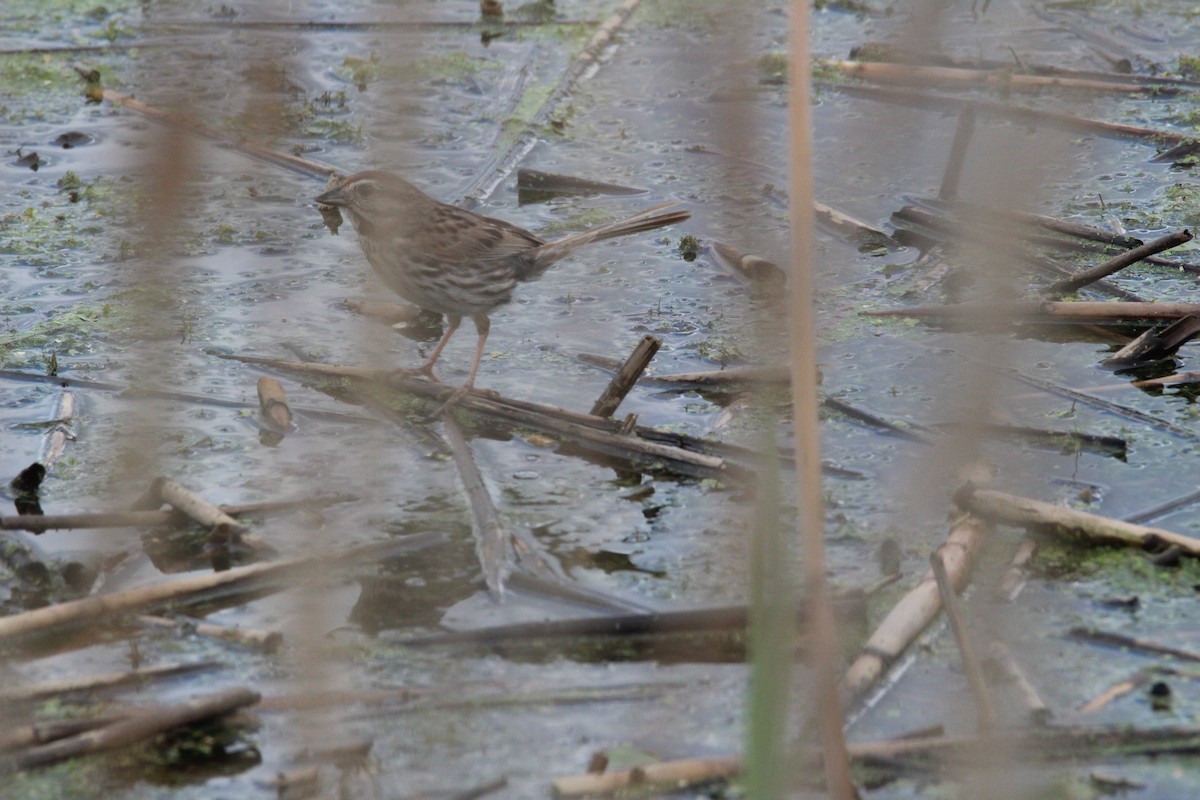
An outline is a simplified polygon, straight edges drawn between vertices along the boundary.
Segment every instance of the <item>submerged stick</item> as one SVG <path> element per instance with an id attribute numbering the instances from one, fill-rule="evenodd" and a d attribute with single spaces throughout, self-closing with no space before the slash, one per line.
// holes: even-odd
<path id="1" fill-rule="evenodd" d="M 19 752 L 0 763 L 0 771 L 6 772 L 47 766 L 80 756 L 113 750 L 143 741 L 166 731 L 223 715 L 258 702 L 260 698 L 259 693 L 245 688 L 233 688 L 188 701 L 179 705 L 150 708 L 101 728 L 49 744 Z"/>
<path id="2" fill-rule="evenodd" d="M 941 547 L 930 556 L 930 563 L 941 601 L 952 630 L 975 703 L 977 715 L 977 724 L 981 733 L 995 728 L 996 714 L 988 690 L 981 663 L 968 632 L 965 617 L 958 595 L 947 572 Z"/>
<path id="3" fill-rule="evenodd" d="M 1152 143 L 1176 144 L 1188 138 L 1185 134 L 1086 118 L 1064 113 L 1013 106 L 1005 103 L 982 101 L 901 89 L 873 87 L 823 81 L 819 83 L 822 87 L 842 93 L 882 102 L 954 112 L 969 107 L 977 111 L 1033 124 L 1040 124 L 1070 132 L 1093 133 L 1116 138 L 1137 140 Z"/>
<path id="4" fill-rule="evenodd" d="M 1074 77 L 1032 75 L 997 69 L 978 69 L 944 66 L 924 66 L 876 61 L 820 61 L 818 66 L 830 68 L 849 76 L 883 84 L 927 87 L 939 85 L 957 87 L 985 87 L 1003 90 L 1040 91 L 1051 89 L 1126 94 L 1172 94 L 1183 89 L 1169 85 L 1147 86 L 1134 83 L 1105 81 Z"/>
<path id="5" fill-rule="evenodd" d="M 495 602 L 502 602 L 505 594 L 504 582 L 511 566 L 509 556 L 511 544 L 485 486 L 468 444 L 460 428 L 452 417 L 446 415 L 443 419 L 446 440 L 449 444 L 469 501 L 472 515 L 472 529 L 476 543 L 476 548 L 488 590 Z"/>
<path id="6" fill-rule="evenodd" d="M 998 586 L 997 592 L 1000 598 L 1009 603 L 1014 602 L 1027 583 L 1027 575 L 1028 569 L 1038 551 L 1038 541 L 1031 537 L 1027 537 L 1022 540 L 1002 576 Z"/>
<path id="7" fill-rule="evenodd" d="M 1184 554 L 1195 557 L 1200 555 L 1200 540 L 1170 531 L 1148 527 L 994 490 L 977 489 L 968 484 L 956 493 L 955 502 L 973 513 L 990 520 L 1048 533 L 1073 541 L 1105 545 L 1122 545 L 1143 548 L 1155 543 L 1163 543 L 1179 547 Z"/>
<path id="8" fill-rule="evenodd" d="M 629 356 L 613 376 L 604 391 L 594 404 L 589 413 L 594 416 L 607 418 L 613 415 L 627 394 L 637 382 L 662 344 L 661 340 L 647 333 L 641 340 Z"/>
<path id="9" fill-rule="evenodd" d="M 443 537 L 433 534 L 417 534 L 381 544 L 367 545 L 331 555 L 319 555 L 250 565 L 217 573 L 193 575 L 112 593 L 79 599 L 0 618 L 0 642 L 17 637 L 96 620 L 113 614 L 159 607 L 170 603 L 181 605 L 203 601 L 216 595 L 284 588 L 286 581 L 306 570 L 326 571 L 334 564 L 344 564 L 372 558 L 382 558 L 398 552 L 410 553 L 441 541 Z"/>
<path id="10" fill-rule="evenodd" d="M 1073 292 L 1095 281 L 1108 276 L 1149 256 L 1168 250 L 1192 240 L 1193 236 L 1189 230 L 1183 229 L 1171 233 L 1116 256 L 1094 267 L 1085 270 L 1067 279 L 1054 283 L 1042 291 L 1044 295 L 1054 297 Z"/>
<path id="11" fill-rule="evenodd" d="M 1200 662 L 1200 651 L 1175 646 L 1140 637 L 1132 637 L 1117 633 L 1082 627 L 1075 627 L 1068 632 L 1071 637 L 1083 641 L 1125 649 L 1170 656 L 1187 661 Z"/>
<path id="12" fill-rule="evenodd" d="M 219 662 L 209 660 L 200 662 L 167 664 L 125 671 L 105 673 L 17 686 L 0 690 L 0 702 L 6 703 L 23 702 L 34 702 L 73 693 L 98 691 L 122 687 L 134 684 L 144 684 L 201 671 L 215 670 L 225 666 Z"/>
<path id="13" fill-rule="evenodd" d="M 999 672 L 1009 681 L 1014 684 L 1028 712 L 1031 721 L 1038 724 L 1044 723 L 1051 715 L 1050 710 L 1038 693 L 1008 647 L 1001 642 L 993 641 L 988 649 L 988 658 L 997 667 Z"/>
<path id="14" fill-rule="evenodd" d="M 957 194 L 967 150 L 974 133 L 975 123 L 975 111 L 971 108 L 965 108 L 960 112 L 955 134 L 939 191 L 939 198 L 946 200 L 954 198 Z"/>
<path id="15" fill-rule="evenodd" d="M 912 317 L 934 320 L 941 319 L 962 322 L 978 319 L 982 315 L 1005 316 L 1016 322 L 1034 322 L 1056 319 L 1102 321 L 1138 321 L 1152 319 L 1175 319 L 1200 313 L 1200 304 L 1186 303 L 1124 302 L 1108 302 L 1017 301 L 982 304 L 978 303 L 963 303 L 934 306 L 924 306 L 896 309 L 865 310 L 859 313 L 871 317 Z"/>
<path id="16" fill-rule="evenodd" d="M 635 613 L 497 626 L 463 631 L 452 631 L 402 639 L 398 643 L 411 646 L 444 645 L 467 643 L 485 644 L 517 642 L 568 637 L 589 637 L 650 635 L 744 630 L 748 626 L 750 611 L 744 604 L 690 609 L 651 611 Z M 838 619 L 865 619 L 865 598 L 862 594 L 849 593 L 834 598 L 834 610 Z M 805 620 L 801 619 L 796 624 L 803 625 Z"/>

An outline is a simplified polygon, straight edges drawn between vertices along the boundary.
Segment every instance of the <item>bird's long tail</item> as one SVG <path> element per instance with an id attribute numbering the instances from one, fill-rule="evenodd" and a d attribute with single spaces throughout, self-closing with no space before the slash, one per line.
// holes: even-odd
<path id="1" fill-rule="evenodd" d="M 598 241 L 656 229 L 685 221 L 691 217 L 691 212 L 684 209 L 663 212 L 679 203 L 670 202 L 646 209 L 628 218 L 564 237 L 541 245 L 525 253 L 525 267 L 518 276 L 518 280 L 530 280 L 536 278 L 552 264 L 585 245 Z"/>

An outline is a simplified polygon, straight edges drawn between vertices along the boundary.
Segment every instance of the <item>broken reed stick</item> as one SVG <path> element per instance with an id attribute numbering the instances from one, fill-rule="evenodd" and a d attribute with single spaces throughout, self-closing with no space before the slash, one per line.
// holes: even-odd
<path id="1" fill-rule="evenodd" d="M 215 670 L 225 666 L 219 662 L 210 660 L 201 662 L 167 664 L 125 671 L 113 672 L 14 686 L 0 690 L 0 703 L 35 702 L 74 693 L 99 691 L 123 687 L 133 684 L 139 685 L 197 672 Z"/>
<path id="2" fill-rule="evenodd" d="M 505 591 L 504 583 L 511 568 L 511 541 L 500 522 L 498 514 L 485 486 L 468 444 L 459 426 L 450 415 L 443 417 L 445 435 L 468 497 L 472 519 L 472 529 L 481 566 L 488 591 L 496 602 L 503 602 Z"/>
<path id="3" fill-rule="evenodd" d="M 1156 654 L 1168 655 L 1185 661 L 1200 662 L 1200 651 L 1177 647 L 1148 639 L 1082 627 L 1074 627 L 1067 633 L 1072 638 L 1097 644 Z"/>
<path id="4" fill-rule="evenodd" d="M 934 240 L 972 241 L 989 250 L 1027 265 L 1055 280 L 1071 277 L 1076 273 L 1060 263 L 1032 254 L 1022 244 L 1038 244 L 1034 235 L 1028 235 L 1014 239 L 1010 230 L 998 228 L 991 221 L 981 222 L 978 217 L 941 213 L 921 207 L 908 205 L 892 213 L 892 219 L 897 228 L 918 237 L 926 236 Z M 1129 301 L 1141 301 L 1140 297 L 1106 281 L 1095 281 L 1093 290 Z"/>
<path id="5" fill-rule="evenodd" d="M 279 433 L 286 433 L 292 430 L 292 413 L 287 401 L 286 394 L 281 384 L 274 378 L 263 376 L 258 379 L 256 386 L 262 420 L 269 428 Z"/>
<path id="6" fill-rule="evenodd" d="M 1069 278 L 1052 284 L 1044 289 L 1042 293 L 1048 297 L 1056 297 L 1073 292 L 1095 281 L 1108 276 L 1147 257 L 1173 248 L 1192 240 L 1193 234 L 1187 229 L 1181 229 L 1122 253 L 1094 267 L 1085 270 Z"/>
<path id="7" fill-rule="evenodd" d="M 391 323 L 408 322 L 414 321 L 421 316 L 422 310 L 415 306 L 406 304 L 390 302 L 358 301 L 345 300 L 338 304 L 343 308 L 360 314 L 385 320 Z"/>
<path id="8" fill-rule="evenodd" d="M 1200 382 L 1200 371 L 1187 371 L 1189 372 L 1176 373 L 1163 377 L 1141 380 L 1131 382 L 1132 386 L 1140 388 L 1161 387 L 1190 384 Z"/>
<path id="9" fill-rule="evenodd" d="M 269 654 L 276 652 L 283 642 L 283 633 L 276 631 L 271 631 L 253 628 L 231 627 L 206 622 L 193 618 L 172 618 L 150 615 L 140 615 L 135 618 L 141 624 L 154 627 L 174 629 L 184 634 L 194 633 L 204 637 L 251 647 Z"/>
<path id="10" fill-rule="evenodd" d="M 233 542 L 243 545 L 250 549 L 257 558 L 267 558 L 279 554 L 277 550 L 256 534 L 251 533 L 247 527 L 214 505 L 174 481 L 160 476 L 152 482 L 147 498 L 155 498 L 171 506 L 204 527 L 208 528 L 211 541 L 224 543 Z"/>
<path id="11" fill-rule="evenodd" d="M 743 605 L 655 611 L 561 620 L 555 620 L 488 627 L 473 630 L 451 631 L 401 639 L 396 643 L 412 646 L 425 646 L 467 643 L 503 643 L 567 637 L 624 636 L 745 630 L 749 619 L 749 608 Z M 859 593 L 849 593 L 834 598 L 835 616 L 842 621 L 866 620 L 865 596 Z M 804 625 L 801 618 L 797 625 Z"/>
<path id="12" fill-rule="evenodd" d="M 977 489 L 968 483 L 955 494 L 955 502 L 961 507 L 990 521 L 1025 527 L 1033 531 L 1050 533 L 1060 538 L 1078 542 L 1106 545 L 1122 545 L 1142 548 L 1161 543 L 1178 547 L 1185 555 L 1200 556 L 1200 540 L 1170 531 L 1135 524 L 995 490 Z"/>
<path id="13" fill-rule="evenodd" d="M 642 375 L 638 382 L 643 385 L 658 386 L 677 386 L 681 384 L 704 386 L 739 386 L 758 383 L 787 384 L 790 380 L 789 368 L 783 365 L 768 366 L 729 367 L 724 369 L 661 375 Z M 606 370 L 613 371 L 620 368 L 621 362 L 610 357 L 584 353 L 579 353 L 576 358 L 585 363 Z"/>
<path id="14" fill-rule="evenodd" d="M 1186 134 L 1085 118 L 1064 113 L 1019 107 L 1004 103 L 984 101 L 892 88 L 884 88 L 827 81 L 820 81 L 816 84 L 833 91 L 881 102 L 953 112 L 970 107 L 980 112 L 1036 125 L 1040 124 L 1070 132 L 1083 132 L 1124 139 L 1131 139 L 1156 144 L 1177 144 L 1189 138 Z"/>
<path id="15" fill-rule="evenodd" d="M 175 705 L 154 707 L 132 713 L 127 717 L 106 726 L 51 743 L 20 751 L 0 760 L 0 773 L 47 766 L 84 755 L 105 752 L 134 744 L 170 730 L 225 715 L 258 702 L 260 693 L 244 688 L 232 688 Z"/>
<path id="16" fill-rule="evenodd" d="M 182 524 L 186 519 L 185 515 L 175 509 L 114 512 L 106 512 L 35 516 L 28 515 L 0 517 L 0 530 L 25 530 L 38 533 L 54 529 L 116 528 L 120 527 L 147 528 Z M 301 508 L 320 508 L 332 504 L 357 501 L 356 496 L 341 494 L 330 494 L 301 499 L 234 505 L 217 506 L 219 510 L 231 516 L 246 514 L 264 513 Z"/>
<path id="17" fill-rule="evenodd" d="M 978 69 L 962 67 L 913 65 L 903 63 L 824 60 L 814 64 L 814 68 L 826 67 L 848 76 L 882 84 L 923 87 L 942 86 L 975 88 L 980 87 L 994 88 L 1003 91 L 1042 91 L 1050 89 L 1126 94 L 1170 94 L 1185 90 L 1181 87 L 1163 85 L 1147 86 L 1134 83 L 1107 81 L 1073 77 L 1035 75 L 1013 72 L 1009 69 Z"/>
<path id="18" fill-rule="evenodd" d="M 844 674 L 840 689 L 850 702 L 856 702 L 880 679 L 885 671 L 936 617 L 942 606 L 940 594 L 934 574 L 931 569 L 925 574 L 920 583 L 901 598 L 871 635 L 858 656 Z M 971 514 L 961 514 L 952 525 L 946 540 L 940 547 L 948 576 L 955 591 L 961 591 L 968 581 L 976 553 L 989 529 L 985 521 Z"/>
<path id="19" fill-rule="evenodd" d="M 931 572 L 934 576 L 942 605 L 952 630 L 975 703 L 978 729 L 983 733 L 996 727 L 996 716 L 981 663 L 970 637 L 965 618 L 965 614 L 956 590 L 949 577 L 943 558 L 943 551 L 940 546 L 930 557 Z"/>
<path id="20" fill-rule="evenodd" d="M 38 460 L 48 472 L 52 470 L 54 465 L 65 450 L 66 444 L 73 437 L 67 425 L 75 416 L 75 395 L 64 387 L 59 392 L 53 417 L 54 424 L 45 439 L 41 456 Z"/>
<path id="21" fill-rule="evenodd" d="M 608 384 L 589 412 L 591 415 L 604 418 L 612 417 L 623 400 L 636 383 L 662 345 L 662 340 L 647 334 L 641 340 L 610 380 Z"/>
<path id="22" fill-rule="evenodd" d="M 845 212 L 815 201 L 813 205 L 816 222 L 825 227 L 854 242 L 896 248 L 900 247 L 899 242 L 882 230 Z M 752 255 L 744 257 L 743 261 L 750 259 L 755 259 L 778 269 L 773 263 Z M 757 269 L 750 264 L 738 265 L 741 270 Z M 779 276 L 784 274 L 779 269 Z M 756 268 L 762 270 L 762 265 Z"/>
<path id="23" fill-rule="evenodd" d="M 713 242 L 711 247 L 717 263 L 742 282 L 757 290 L 766 291 L 782 289 L 786 281 L 786 274 L 777 264 L 754 254 L 745 254 L 733 246 L 719 242 Z"/>
<path id="24" fill-rule="evenodd" d="M 1093 242 L 1120 247 L 1124 249 L 1133 249 L 1142 245 L 1144 241 L 1135 237 L 1080 223 L 1025 211 L 957 200 L 946 201 L 941 199 L 917 198 L 914 202 L 930 206 L 944 213 L 949 213 L 956 219 L 967 213 L 974 220 L 997 220 L 1002 228 L 1011 228 L 1013 222 Z"/>
<path id="25" fill-rule="evenodd" d="M 1200 500 L 1200 491 L 1193 491 L 1144 510 L 1129 515 L 1124 518 L 1126 522 L 1140 524 L 1193 504 Z"/>
<path id="26" fill-rule="evenodd" d="M 260 563 L 216 573 L 187 576 L 126 590 L 69 601 L 0 618 L 0 642 L 17 637 L 96 620 L 114 614 L 156 608 L 169 604 L 180 606 L 211 599 L 215 595 L 285 588 L 285 581 L 307 570 L 317 570 L 325 573 L 333 564 L 344 564 L 414 552 L 445 540 L 438 534 L 415 534 L 384 543 L 361 546 L 338 553 L 303 557 L 273 562 Z"/>
<path id="27" fill-rule="evenodd" d="M 1200 303 L 1110 302 L 1016 301 L 984 304 L 976 303 L 965 303 L 892 309 L 865 310 L 860 312 L 863 316 L 878 317 L 913 317 L 931 320 L 945 319 L 960 322 L 968 322 L 986 314 L 1007 317 L 1016 322 L 1036 322 L 1057 319 L 1099 321 L 1137 321 L 1153 319 L 1174 319 L 1200 313 Z"/>
<path id="28" fill-rule="evenodd" d="M 980 757 L 986 758 L 998 749 L 1034 761 L 1043 762 L 1060 759 L 1096 759 L 1111 755 L 1188 753 L 1200 746 L 1200 727 L 1131 729 L 1127 726 L 1113 727 L 1078 726 L 1067 728 L 1026 728 L 967 735 L 906 737 L 848 744 L 847 753 L 853 761 L 863 764 L 901 760 L 954 764 Z M 743 766 L 739 756 L 722 756 L 712 758 L 657 762 L 619 771 L 561 777 L 552 781 L 552 796 L 562 799 L 614 793 L 634 787 L 651 788 L 650 784 L 669 784 L 677 790 L 682 784 L 695 784 L 705 780 L 739 775 Z M 819 758 L 819 753 L 811 752 L 811 758 Z"/>
<path id="29" fill-rule="evenodd" d="M 988 659 L 996 668 L 1000 675 L 1015 686 L 1028 713 L 1030 721 L 1036 724 L 1042 724 L 1053 715 L 1030 681 L 1008 647 L 1000 641 L 994 641 L 988 647 Z"/>
<path id="30" fill-rule="evenodd" d="M 581 775 L 557 778 L 552 783 L 552 797 L 564 798 L 615 793 L 623 789 L 660 784 L 668 784 L 678 790 L 689 785 L 716 778 L 738 777 L 742 769 L 742 759 L 738 756 L 728 756 L 720 758 L 688 759 L 651 763 L 625 770 L 601 773 L 588 773 Z"/>
<path id="31" fill-rule="evenodd" d="M 1016 66 L 1011 60 L 1007 61 L 973 58 L 961 58 L 917 49 L 897 47 L 883 42 L 867 42 L 852 49 L 849 56 L 853 60 L 875 62 L 888 62 L 918 65 L 952 67 L 971 70 L 1011 70 Z M 1156 85 L 1200 88 L 1200 81 L 1174 77 L 1073 69 L 1052 65 L 1036 64 L 1022 60 L 1019 66 L 1023 74 L 1063 77 L 1102 81 L 1110 83 L 1131 83 L 1152 86 Z"/>
<path id="32" fill-rule="evenodd" d="M 968 147 L 973 136 L 975 125 L 975 111 L 971 108 L 966 108 L 959 112 L 958 122 L 947 161 L 938 195 L 941 200 L 952 200 L 957 194 Z"/>
<path id="33" fill-rule="evenodd" d="M 1028 568 L 1039 550 L 1037 540 L 1031 537 L 1025 537 L 1020 543 L 1001 579 L 998 586 L 998 594 L 1000 598 L 1009 603 L 1014 602 L 1026 584 Z"/>
<path id="34" fill-rule="evenodd" d="M 1127 441 L 1119 437 L 1075 431 L 1059 430 L 1050 430 L 998 423 L 981 423 L 975 422 L 970 425 L 979 435 L 999 439 L 1015 439 L 1036 447 L 1058 448 L 1072 452 L 1085 451 L 1114 454 L 1123 457 L 1127 450 Z M 964 429 L 968 425 L 959 421 L 949 423 L 934 423 L 933 427 L 939 431 Z"/>
<path id="35" fill-rule="evenodd" d="M 1075 711 L 1079 714 L 1090 714 L 1103 709 L 1119 698 L 1129 694 L 1147 683 L 1151 678 L 1151 674 L 1145 670 L 1131 677 L 1115 683 L 1080 707 Z"/>

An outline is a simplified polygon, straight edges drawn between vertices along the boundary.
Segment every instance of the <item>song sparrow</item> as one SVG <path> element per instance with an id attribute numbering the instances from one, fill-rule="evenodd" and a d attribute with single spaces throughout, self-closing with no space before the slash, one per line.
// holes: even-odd
<path id="1" fill-rule="evenodd" d="M 389 288 L 419 307 L 446 315 L 448 327 L 426 362 L 409 374 L 424 374 L 436 381 L 432 368 L 465 315 L 474 321 L 478 334 L 475 355 L 464 390 L 473 386 L 490 327 L 489 312 L 511 300 L 517 282 L 536 280 L 553 263 L 591 242 L 664 227 L 690 218 L 689 210 L 662 211 L 675 203 L 654 206 L 626 219 L 548 242 L 520 227 L 436 201 L 402 178 L 384 171 L 364 171 L 345 177 L 339 184 L 316 198 L 317 203 L 346 210 L 367 259 Z"/>

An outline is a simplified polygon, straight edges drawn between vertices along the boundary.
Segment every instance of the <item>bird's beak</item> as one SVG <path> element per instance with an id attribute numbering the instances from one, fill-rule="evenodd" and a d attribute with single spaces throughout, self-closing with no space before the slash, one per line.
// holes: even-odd
<path id="1" fill-rule="evenodd" d="M 317 203 L 323 205 L 337 207 L 345 207 L 348 203 L 348 199 L 346 195 L 342 190 L 340 186 L 323 193 L 315 198 Z"/>

